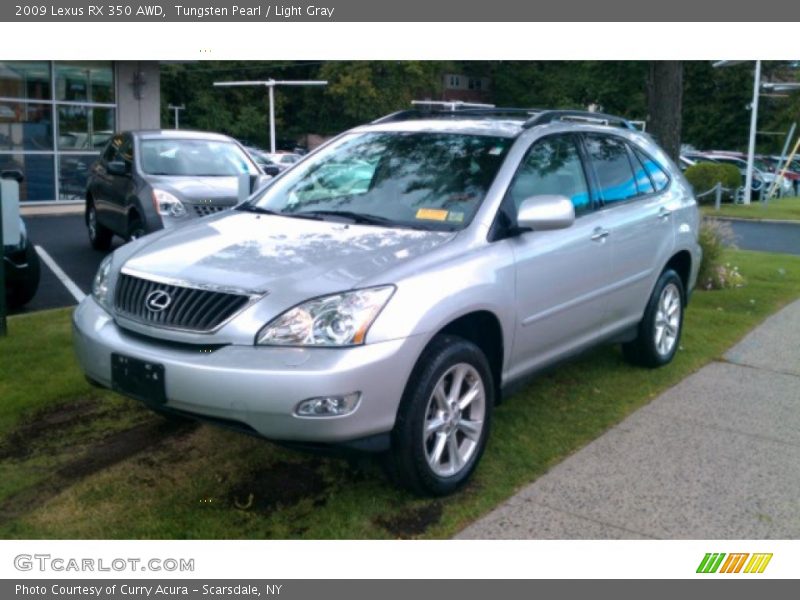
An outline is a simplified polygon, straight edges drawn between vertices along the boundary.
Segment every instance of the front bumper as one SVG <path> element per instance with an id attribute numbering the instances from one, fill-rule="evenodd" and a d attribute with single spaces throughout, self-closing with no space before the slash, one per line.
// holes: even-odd
<path id="1" fill-rule="evenodd" d="M 111 353 L 117 353 L 164 365 L 167 402 L 162 407 L 200 417 L 238 423 L 264 437 L 279 441 L 310 443 L 343 443 L 389 432 L 393 428 L 398 406 L 408 378 L 427 340 L 420 336 L 348 348 L 289 348 L 262 346 L 228 345 L 212 349 L 168 342 L 131 333 L 119 327 L 108 313 L 89 296 L 76 309 L 73 316 L 74 345 L 78 359 L 88 378 L 105 387 L 111 387 Z M 310 398 L 345 393 L 361 392 L 361 399 L 357 409 L 348 415 L 335 417 L 298 417 L 293 412 L 300 401 Z"/>

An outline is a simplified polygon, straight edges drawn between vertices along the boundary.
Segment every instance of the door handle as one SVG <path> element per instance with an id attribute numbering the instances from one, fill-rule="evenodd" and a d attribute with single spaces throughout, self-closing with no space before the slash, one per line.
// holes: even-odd
<path id="1" fill-rule="evenodd" d="M 672 211 L 664 207 L 661 207 L 657 215 L 659 219 L 665 219 L 671 215 Z"/>
<path id="2" fill-rule="evenodd" d="M 601 241 L 609 236 L 610 232 L 606 229 L 598 227 L 593 232 L 590 239 L 593 241 Z"/>

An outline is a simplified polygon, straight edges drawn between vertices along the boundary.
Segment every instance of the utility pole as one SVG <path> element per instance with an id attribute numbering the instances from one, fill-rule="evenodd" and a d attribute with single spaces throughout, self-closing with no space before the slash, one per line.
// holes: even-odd
<path id="1" fill-rule="evenodd" d="M 7 332 L 7 317 L 6 298 L 5 275 L 5 260 L 0 260 L 0 337 L 6 336 Z M 3 201 L 2 186 L 0 186 L 0 251 L 3 251 L 4 247 L 3 234 Z"/>
<path id="2" fill-rule="evenodd" d="M 260 81 L 244 81 L 214 82 L 214 87 L 263 86 L 268 88 L 269 116 L 270 152 L 275 154 L 276 148 L 275 125 L 274 106 L 274 90 L 275 86 L 323 86 L 329 83 L 323 80 L 315 80 L 277 81 L 273 79 Z"/>
<path id="3" fill-rule="evenodd" d="M 745 184 L 744 199 L 744 204 L 750 204 L 751 198 L 752 185 L 754 165 L 754 158 L 757 126 L 759 97 L 761 84 L 761 61 L 756 59 L 755 68 L 753 98 L 751 105 L 751 119 L 749 140 L 748 147 L 747 168 Z"/>
<path id="4" fill-rule="evenodd" d="M 174 111 L 174 129 L 180 129 L 179 122 L 179 112 L 186 109 L 184 104 L 179 106 L 170 104 L 169 103 L 168 108 Z"/>

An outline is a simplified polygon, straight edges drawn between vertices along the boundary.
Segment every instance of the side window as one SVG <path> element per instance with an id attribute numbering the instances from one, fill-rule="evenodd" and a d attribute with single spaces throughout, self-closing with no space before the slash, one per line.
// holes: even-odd
<path id="1" fill-rule="evenodd" d="M 642 195 L 654 193 L 655 189 L 648 172 L 643 162 L 643 156 L 632 148 L 633 155 L 632 162 L 634 170 L 636 182 L 639 193 Z"/>
<path id="2" fill-rule="evenodd" d="M 667 186 L 669 182 L 669 177 L 664 169 L 651 158 L 646 155 L 634 147 L 634 153 L 642 164 L 650 177 L 657 192 L 663 191 Z"/>
<path id="3" fill-rule="evenodd" d="M 634 198 L 638 193 L 635 178 L 630 161 L 628 151 L 624 142 L 612 137 L 594 134 L 587 134 L 586 139 L 586 148 L 597 178 L 600 198 L 605 205 Z"/>
<path id="4" fill-rule="evenodd" d="M 121 143 L 121 136 L 118 136 L 111 139 L 106 147 L 102 157 L 104 162 L 108 163 L 118 159 L 118 150 Z"/>
<path id="5" fill-rule="evenodd" d="M 119 149 L 118 158 L 124 161 L 126 165 L 126 169 L 130 172 L 133 161 L 133 141 L 131 135 L 125 135 Z"/>
<path id="6" fill-rule="evenodd" d="M 589 212 L 592 208 L 587 184 L 581 161 L 575 141 L 571 136 L 551 136 L 536 142 L 522 162 L 509 190 L 509 194 L 517 209 L 525 198 L 537 195 L 556 194 L 566 196 L 571 200 L 575 208 L 576 217 Z"/>

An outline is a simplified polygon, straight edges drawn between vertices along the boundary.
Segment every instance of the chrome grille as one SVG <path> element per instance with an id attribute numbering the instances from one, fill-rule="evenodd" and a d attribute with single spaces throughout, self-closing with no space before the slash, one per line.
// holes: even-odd
<path id="1" fill-rule="evenodd" d="M 121 273 L 117 281 L 115 297 L 115 309 L 120 316 L 150 325 L 199 332 L 207 332 L 213 330 L 231 317 L 248 303 L 250 297 L 243 295 L 200 289 L 162 283 Z M 157 291 L 165 292 L 170 299 L 168 305 L 160 310 L 153 310 L 147 306 L 146 301 L 151 294 Z"/>
<path id="2" fill-rule="evenodd" d="M 220 212 L 231 207 L 209 205 L 205 204 L 198 205 L 194 205 L 194 210 L 197 216 L 201 217 L 206 216 Z"/>

